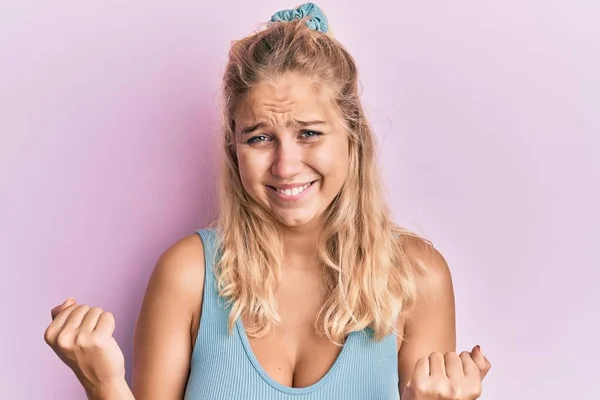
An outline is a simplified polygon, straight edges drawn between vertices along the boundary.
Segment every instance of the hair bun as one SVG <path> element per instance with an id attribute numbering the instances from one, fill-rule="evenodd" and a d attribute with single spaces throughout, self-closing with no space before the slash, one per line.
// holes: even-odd
<path id="1" fill-rule="evenodd" d="M 311 29 L 325 33 L 327 33 L 329 29 L 327 18 L 321 9 L 315 4 L 310 2 L 301 5 L 293 9 L 286 9 L 276 12 L 271 18 L 270 22 L 277 22 L 281 21 L 288 22 L 293 20 L 297 20 L 309 17 L 306 22 L 306 25 Z"/>

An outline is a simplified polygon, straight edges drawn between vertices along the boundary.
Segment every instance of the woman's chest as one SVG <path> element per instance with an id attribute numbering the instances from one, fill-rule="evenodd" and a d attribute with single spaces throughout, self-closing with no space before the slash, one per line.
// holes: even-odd
<path id="1" fill-rule="evenodd" d="M 287 282 L 279 286 L 277 293 L 278 314 L 281 320 L 264 337 L 247 337 L 250 348 L 265 373 L 278 383 L 291 387 L 306 387 L 314 384 L 324 377 L 334 364 L 343 347 L 335 344 L 319 331 L 319 314 L 326 298 L 325 293 L 317 283 L 300 279 L 295 285 L 291 282 Z M 244 326 L 250 326 L 251 322 L 243 319 Z"/>

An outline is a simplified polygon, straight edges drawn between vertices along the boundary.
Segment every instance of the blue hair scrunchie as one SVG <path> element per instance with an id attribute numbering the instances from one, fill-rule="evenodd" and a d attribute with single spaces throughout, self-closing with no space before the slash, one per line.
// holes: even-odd
<path id="1" fill-rule="evenodd" d="M 328 22 L 326 16 L 316 4 L 308 2 L 294 9 L 287 9 L 276 12 L 271 18 L 271 22 L 283 21 L 288 22 L 297 19 L 301 19 L 308 16 L 311 17 L 306 23 L 309 28 L 320 32 L 327 33 L 328 29 Z"/>

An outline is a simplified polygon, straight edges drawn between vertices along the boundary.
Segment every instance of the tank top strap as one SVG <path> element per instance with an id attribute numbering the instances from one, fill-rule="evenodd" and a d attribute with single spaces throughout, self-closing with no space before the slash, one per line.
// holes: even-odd
<path id="1" fill-rule="evenodd" d="M 201 322 L 201 327 L 211 330 L 214 329 L 218 330 L 223 329 L 223 323 L 225 323 L 225 329 L 226 329 L 229 310 L 224 299 L 219 295 L 216 277 L 216 270 L 218 259 L 220 255 L 217 233 L 214 228 L 197 230 L 197 233 L 203 242 L 205 267 L 204 290 L 202 303 Z"/>

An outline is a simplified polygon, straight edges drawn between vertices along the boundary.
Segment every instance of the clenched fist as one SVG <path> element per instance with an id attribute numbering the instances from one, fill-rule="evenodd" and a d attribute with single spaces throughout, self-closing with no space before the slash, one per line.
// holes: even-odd
<path id="1" fill-rule="evenodd" d="M 402 395 L 402 400 L 473 400 L 480 397 L 482 390 L 482 380 L 492 366 L 480 349 L 478 345 L 470 352 L 464 351 L 459 355 L 455 353 L 433 353 L 428 357 L 424 357 L 418 360 L 415 366 L 414 372 Z"/>
<path id="2" fill-rule="evenodd" d="M 62 304 L 51 310 L 52 321 L 46 330 L 44 337 L 46 342 L 66 365 L 72 369 L 88 394 L 100 391 L 102 387 L 111 385 L 115 382 L 124 381 L 125 373 L 124 355 L 112 335 L 115 328 L 115 323 L 113 315 L 98 308 L 91 308 L 85 305 L 78 305 L 73 299 L 69 298 Z"/>

